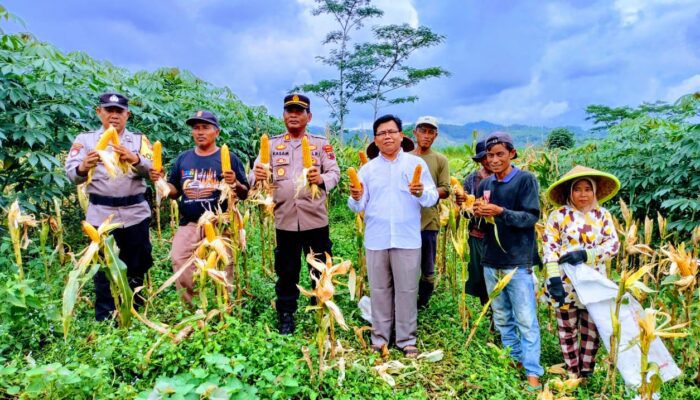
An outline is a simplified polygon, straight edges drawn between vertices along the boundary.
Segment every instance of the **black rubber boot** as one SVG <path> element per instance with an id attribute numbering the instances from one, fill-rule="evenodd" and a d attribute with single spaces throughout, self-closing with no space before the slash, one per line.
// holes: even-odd
<path id="1" fill-rule="evenodd" d="M 295 328 L 294 317 L 293 313 L 284 312 L 278 314 L 278 329 L 280 334 L 285 335 L 290 335 L 294 333 Z"/>

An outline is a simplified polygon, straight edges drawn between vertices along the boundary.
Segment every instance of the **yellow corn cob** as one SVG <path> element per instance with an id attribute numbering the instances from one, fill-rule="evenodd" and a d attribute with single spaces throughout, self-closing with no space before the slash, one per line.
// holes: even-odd
<path id="1" fill-rule="evenodd" d="M 302 154 L 303 168 L 310 168 L 313 164 L 308 138 L 307 136 L 304 136 L 301 143 L 302 147 Z"/>
<path id="2" fill-rule="evenodd" d="M 153 145 L 153 168 L 157 171 L 161 171 L 162 167 L 162 146 L 160 141 L 156 141 Z"/>
<path id="3" fill-rule="evenodd" d="M 92 242 L 99 242 L 100 237 L 99 234 L 95 228 L 90 224 L 86 221 L 82 221 L 82 229 L 86 235 L 90 238 Z"/>
<path id="4" fill-rule="evenodd" d="M 461 195 L 464 194 L 464 190 L 461 184 L 458 179 L 454 177 L 450 177 L 450 183 L 455 189 L 456 193 Z"/>
<path id="5" fill-rule="evenodd" d="M 419 164 L 417 165 L 416 165 L 411 183 L 413 185 L 420 183 L 420 179 L 422 172 L 422 166 L 423 165 Z"/>
<path id="6" fill-rule="evenodd" d="M 207 259 L 206 266 L 207 269 L 212 269 L 216 267 L 217 255 L 218 254 L 214 251 L 211 251 Z"/>
<path id="7" fill-rule="evenodd" d="M 119 146 L 120 144 L 119 134 L 118 133 L 114 127 L 110 125 L 110 127 L 107 131 L 111 131 L 111 140 L 113 145 L 115 146 Z"/>
<path id="8" fill-rule="evenodd" d="M 221 164 L 222 172 L 226 172 L 231 171 L 231 166 L 230 155 L 228 146 L 225 143 L 221 148 Z"/>
<path id="9" fill-rule="evenodd" d="M 109 143 L 112 139 L 112 130 L 111 126 L 110 129 L 106 130 L 100 137 L 95 147 L 95 150 L 101 151 L 106 150 L 107 147 Z"/>
<path id="10" fill-rule="evenodd" d="M 261 137 L 260 142 L 260 154 L 259 152 L 260 161 L 263 165 L 271 163 L 270 162 L 270 156 L 269 139 L 267 134 L 263 134 Z"/>
<path id="11" fill-rule="evenodd" d="M 365 152 L 361 150 L 357 152 L 360 160 L 360 166 L 361 166 L 365 165 L 368 161 L 368 158 Z"/>
<path id="12" fill-rule="evenodd" d="M 208 221 L 204 224 L 204 228 L 205 236 L 208 242 L 213 242 L 216 238 L 216 234 L 213 225 Z"/>
<path id="13" fill-rule="evenodd" d="M 349 167 L 347 172 L 350 180 L 351 186 L 358 189 L 361 188 L 361 183 L 358 176 L 357 172 L 354 167 Z"/>

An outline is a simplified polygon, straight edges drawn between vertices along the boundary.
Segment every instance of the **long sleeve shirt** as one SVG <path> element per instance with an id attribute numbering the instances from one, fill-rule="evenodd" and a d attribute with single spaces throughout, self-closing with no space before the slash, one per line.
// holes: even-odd
<path id="1" fill-rule="evenodd" d="M 480 227 L 485 233 L 484 241 L 485 247 L 482 262 L 494 268 L 530 267 L 533 263 L 533 255 L 536 244 L 534 227 L 539 219 L 540 213 L 538 184 L 534 175 L 526 171 L 513 167 L 513 171 L 502 180 L 493 175 L 483 179 L 477 192 L 477 197 L 489 197 L 489 202 L 504 208 L 503 213 L 494 218 L 497 228 L 497 232 L 493 226 L 482 221 Z"/>
<path id="2" fill-rule="evenodd" d="M 358 175 L 364 188 L 363 195 L 358 202 L 349 196 L 348 205 L 353 212 L 365 211 L 365 247 L 370 250 L 383 250 L 392 248 L 411 249 L 421 248 L 421 208 L 434 206 L 438 200 L 438 195 L 436 187 L 431 177 L 427 164 L 419 157 L 400 151 L 395 160 L 388 160 L 380 154 L 360 169 Z M 415 168 L 419 163 L 422 167 L 421 181 L 425 187 L 421 197 L 414 197 L 409 191 L 409 187 Z"/>
<path id="3" fill-rule="evenodd" d="M 333 149 L 325 137 L 307 134 L 314 166 L 319 169 L 324 183 L 320 188 L 320 197 L 312 198 L 309 189 L 305 188 L 297 193 L 297 187 L 304 168 L 302 159 L 301 138 L 294 138 L 288 133 L 270 137 L 270 165 L 272 169 L 274 212 L 276 228 L 285 231 L 305 231 L 319 228 L 329 225 L 328 212 L 326 206 L 326 195 L 338 184 L 340 177 L 340 172 Z M 255 184 L 255 175 L 251 173 L 249 179 L 251 186 Z M 255 160 L 254 165 L 260 164 L 259 155 Z"/>
<path id="4" fill-rule="evenodd" d="M 121 144 L 139 156 L 139 162 L 133 165 L 131 170 L 124 175 L 114 178 L 109 177 L 103 164 L 99 162 L 95 168 L 91 182 L 87 189 L 88 194 L 94 194 L 109 197 L 126 197 L 146 193 L 149 168 L 152 166 L 152 152 L 151 145 L 145 135 L 131 132 L 125 129 L 119 136 Z M 139 203 L 127 206 L 114 207 L 89 203 L 86 218 L 87 222 L 98 227 L 109 215 L 114 214 L 113 223 L 123 223 L 125 227 L 135 225 L 151 216 L 150 206 L 145 200 Z M 77 168 L 89 152 L 93 150 L 105 128 L 100 128 L 97 130 L 81 134 L 77 136 L 70 150 L 64 165 L 67 177 L 76 185 L 86 182 L 87 176 L 78 175 Z M 111 143 L 108 148 L 111 152 Z"/>
<path id="5" fill-rule="evenodd" d="M 543 248 L 543 257 L 545 264 L 558 263 L 559 258 L 570 251 L 581 250 L 593 250 L 593 260 L 587 266 L 592 268 L 605 275 L 605 262 L 611 259 L 618 253 L 620 244 L 610 213 L 605 208 L 597 207 L 585 213 L 578 210 L 571 206 L 565 205 L 551 212 L 548 217 L 542 242 Z M 560 268 L 560 273 L 567 296 L 564 302 L 582 307 L 568 278 Z"/>

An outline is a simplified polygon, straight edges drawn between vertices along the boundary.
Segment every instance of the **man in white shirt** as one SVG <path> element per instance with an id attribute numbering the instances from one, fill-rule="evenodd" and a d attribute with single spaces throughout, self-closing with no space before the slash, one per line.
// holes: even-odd
<path id="1" fill-rule="evenodd" d="M 348 200 L 348 207 L 355 212 L 365 211 L 365 239 L 366 256 L 371 296 L 372 320 L 372 347 L 377 351 L 389 343 L 392 325 L 396 328 L 395 337 L 396 345 L 408 357 L 415 357 L 418 353 L 416 346 L 417 316 L 416 300 L 420 273 L 421 241 L 421 207 L 432 207 L 438 200 L 438 194 L 426 163 L 419 157 L 403 152 L 402 142 L 411 140 L 403 136 L 401 120 L 394 115 L 384 115 L 373 123 L 374 141 L 370 146 L 378 148 L 379 155 L 361 168 L 359 175 L 362 188 L 351 188 L 351 196 Z M 416 165 L 423 167 L 419 183 L 411 184 Z"/>

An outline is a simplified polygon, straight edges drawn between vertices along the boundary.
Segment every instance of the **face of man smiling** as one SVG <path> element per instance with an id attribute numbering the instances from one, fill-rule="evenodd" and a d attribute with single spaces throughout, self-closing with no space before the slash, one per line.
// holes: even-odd
<path id="1" fill-rule="evenodd" d="M 381 124 L 377 128 L 376 133 L 374 137 L 374 141 L 381 153 L 385 156 L 392 157 L 396 155 L 401 147 L 401 143 L 403 139 L 403 134 L 399 129 L 395 121 L 391 120 Z"/>
<path id="2" fill-rule="evenodd" d="M 498 143 L 488 147 L 486 156 L 490 170 L 497 175 L 499 175 L 508 170 L 511 164 L 511 160 L 515 157 L 516 152 L 515 149 L 509 151 L 505 144 L 501 143 Z"/>

